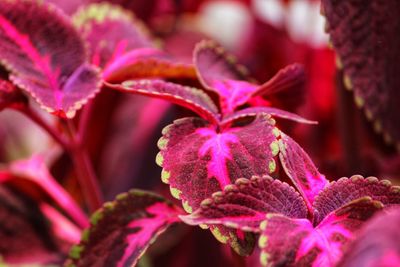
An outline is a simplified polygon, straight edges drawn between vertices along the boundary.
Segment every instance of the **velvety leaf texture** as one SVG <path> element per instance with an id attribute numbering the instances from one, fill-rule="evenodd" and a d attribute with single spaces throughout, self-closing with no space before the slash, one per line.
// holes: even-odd
<path id="1" fill-rule="evenodd" d="M 250 180 L 245 178 L 236 180 L 235 184 L 226 186 L 222 192 L 213 193 L 212 198 L 205 199 L 201 204 L 200 208 L 190 215 L 180 217 L 185 222 L 192 225 L 205 224 L 223 224 L 230 227 L 237 228 L 248 231 L 258 232 L 260 223 L 265 220 L 266 213 L 280 213 L 286 216 L 294 218 L 306 218 L 307 214 L 307 209 L 303 199 L 293 188 L 286 184 L 267 176 L 261 177 L 252 177 Z"/>
<path id="2" fill-rule="evenodd" d="M 400 208 L 393 208 L 384 213 L 378 213 L 371 220 L 366 223 L 360 231 L 357 238 L 350 244 L 338 266 L 339 267 L 357 267 L 361 266 L 366 267 L 395 267 L 400 266 L 400 232 L 398 228 L 398 224 L 400 220 Z"/>
<path id="3" fill-rule="evenodd" d="M 379 180 L 375 177 L 369 177 L 365 178 L 356 174 L 350 178 L 342 178 L 335 182 L 333 182 L 322 191 L 315 200 L 314 205 L 314 223 L 316 224 L 320 222 L 326 215 L 349 202 L 362 197 L 368 196 L 375 200 L 382 202 L 385 206 L 389 206 L 397 204 L 400 204 L 400 187 L 396 186 L 392 186 L 390 182 L 386 180 Z"/>
<path id="4" fill-rule="evenodd" d="M 178 215 L 182 213 L 178 208 L 161 197 L 147 192 L 136 190 L 129 191 L 131 192 L 119 195 L 114 202 L 107 203 L 99 210 L 92 215 L 91 222 L 91 227 L 83 235 L 80 244 L 75 246 L 71 249 L 70 258 L 66 265 L 69 266 L 96 266 L 113 267 L 111 266 L 123 267 L 134 266 L 150 244 L 163 232 L 172 224 L 179 221 Z"/>
<path id="5" fill-rule="evenodd" d="M 86 55 L 85 46 L 78 33 L 69 22 L 68 18 L 53 6 L 37 1 L 22 1 L 6 0 L 0 2 L 0 61 L 11 73 L 10 79 L 21 88 L 26 91 L 47 111 L 63 117 L 73 117 L 78 109 L 99 90 L 100 82 L 97 69 L 86 62 Z"/>
<path id="6" fill-rule="evenodd" d="M 315 121 L 308 120 L 296 114 L 276 108 L 270 107 L 249 107 L 251 108 L 247 108 L 239 110 L 232 114 L 227 116 L 222 120 L 221 124 L 228 124 L 236 120 L 241 119 L 247 117 L 254 117 L 259 114 L 264 113 L 270 115 L 274 118 L 278 118 L 290 120 L 301 123 L 310 124 L 317 124 L 317 122 Z"/>
<path id="7" fill-rule="evenodd" d="M 400 2 L 396 0 L 371 0 L 367 1 L 359 0 L 351 1 L 329 0 L 322 0 L 323 11 L 329 24 L 327 28 L 346 75 L 345 85 L 349 88 L 354 89 L 356 103 L 360 106 L 364 106 L 366 116 L 373 120 L 376 131 L 383 131 L 386 141 L 396 141 L 400 145 L 400 121 L 398 115 L 398 110 L 400 95 L 400 80 L 398 63 L 400 59 L 400 52 L 398 48 L 400 44 Z"/>
<path id="8" fill-rule="evenodd" d="M 311 266 L 315 267 L 320 266 L 333 267 L 341 257 L 343 250 L 345 244 L 353 239 L 353 233 L 368 219 L 384 205 L 367 197 L 359 199 L 348 204 L 330 214 L 318 225 L 314 228 L 310 221 L 306 219 L 293 219 L 280 214 L 271 214 L 267 215 L 267 220 L 261 224 L 261 235 L 259 241 L 259 245 L 262 250 L 260 256 L 260 260 L 263 266 Z"/>
<path id="9" fill-rule="evenodd" d="M 274 158 L 279 152 L 275 133 L 280 131 L 275 129 L 272 120 L 267 116 L 263 115 L 258 117 L 251 123 L 245 126 L 230 128 L 217 133 L 215 126 L 199 118 L 186 118 L 178 120 L 163 129 L 163 136 L 158 143 L 160 150 L 156 162 L 163 167 L 162 180 L 170 185 L 172 194 L 177 198 L 182 200 L 186 210 L 190 212 L 198 208 L 201 202 L 215 192 L 220 191 L 226 186 L 233 183 L 240 178 L 249 178 L 255 175 L 263 175 L 274 172 L 276 167 Z"/>
<path id="10" fill-rule="evenodd" d="M 218 121 L 218 110 L 209 96 L 199 89 L 193 88 L 159 80 L 133 80 L 125 82 L 120 85 L 107 84 L 107 87 L 125 92 L 144 95 L 167 100 L 171 102 L 185 107 L 195 112 L 204 118 L 212 122 L 217 123 Z"/>
<path id="11" fill-rule="evenodd" d="M 319 193 L 323 189 L 328 185 L 328 181 L 324 175 L 320 174 L 312 161 L 302 148 L 291 138 L 283 133 L 281 133 L 279 158 L 286 173 L 303 196 L 310 210 L 315 198 Z"/>

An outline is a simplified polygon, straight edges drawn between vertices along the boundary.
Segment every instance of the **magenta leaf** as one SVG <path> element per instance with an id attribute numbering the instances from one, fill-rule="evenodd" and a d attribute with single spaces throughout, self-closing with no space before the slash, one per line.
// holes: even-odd
<path id="1" fill-rule="evenodd" d="M 10 79 L 19 87 L 26 91 L 46 110 L 59 116 L 72 118 L 80 107 L 99 90 L 100 82 L 97 69 L 86 62 L 86 55 L 85 46 L 78 33 L 63 14 L 53 6 L 35 1 L 0 1 L 0 62 L 11 72 Z"/>
<path id="2" fill-rule="evenodd" d="M 61 240 L 57 239 L 52 227 L 53 226 L 42 213 L 36 201 L 24 194 L 8 187 L 0 185 L 0 251 L 2 266 L 3 262 L 14 266 L 37 265 L 61 265 L 63 258 L 66 256 L 67 250 L 71 243 L 66 244 Z"/>
<path id="3" fill-rule="evenodd" d="M 214 123 L 218 123 L 218 110 L 211 98 L 202 91 L 198 89 L 159 80 L 133 80 L 131 81 L 127 81 L 119 85 L 117 85 L 106 83 L 107 87 L 124 92 L 149 96 L 166 100 L 185 107 L 195 112 L 204 118 Z"/>
<path id="4" fill-rule="evenodd" d="M 328 185 L 328 181 L 324 175 L 320 174 L 312 161 L 303 149 L 293 139 L 281 132 L 280 149 L 279 157 L 282 165 L 286 173 L 304 198 L 310 210 L 317 195 Z"/>
<path id="5" fill-rule="evenodd" d="M 247 231 L 258 232 L 260 223 L 265 220 L 266 213 L 280 213 L 286 216 L 294 218 L 307 218 L 307 209 L 303 199 L 293 188 L 286 184 L 267 176 L 260 177 L 254 176 L 250 180 L 245 178 L 236 180 L 235 184 L 226 186 L 222 192 L 213 193 L 212 198 L 205 199 L 201 204 L 200 208 L 190 215 L 180 216 L 184 222 L 192 225 L 205 224 L 222 224 L 231 227 L 241 229 Z"/>
<path id="6" fill-rule="evenodd" d="M 309 220 L 305 219 L 295 219 L 287 217 L 281 214 L 268 214 L 266 221 L 263 222 L 260 227 L 262 231 L 259 241 L 259 245 L 262 249 L 260 260 L 263 266 L 320 266 L 333 267 L 341 257 L 346 244 L 354 238 L 353 233 L 361 226 L 363 222 L 370 218 L 376 211 L 380 210 L 383 206 L 379 201 L 373 201 L 370 197 L 366 197 L 351 202 L 328 215 L 319 225 L 313 226 Z"/>
<path id="7" fill-rule="evenodd" d="M 388 0 L 383 3 L 372 1 L 342 1 L 322 0 L 322 7 L 328 23 L 327 30 L 331 37 L 333 45 L 338 55 L 346 77 L 345 84 L 349 89 L 353 89 L 356 102 L 359 106 L 363 106 L 367 117 L 374 121 L 376 130 L 383 131 L 386 141 L 395 141 L 400 145 L 400 126 L 398 118 L 398 110 L 400 95 L 400 78 L 398 74 L 398 63 L 400 59 L 399 47 L 400 43 L 400 3 L 396 0 Z M 390 22 L 387 18 L 391 18 Z"/>
<path id="8" fill-rule="evenodd" d="M 295 121 L 300 123 L 311 124 L 317 124 L 317 122 L 315 121 L 308 120 L 296 114 L 276 108 L 270 107 L 251 107 L 249 108 L 242 109 L 238 111 L 237 111 L 232 114 L 227 116 L 222 120 L 221 124 L 223 125 L 231 123 L 235 121 L 236 120 L 241 119 L 247 117 L 253 117 L 261 113 L 264 113 L 270 115 L 275 118 L 279 118 L 284 119 Z"/>
<path id="9" fill-rule="evenodd" d="M 400 220 L 400 208 L 393 208 L 386 211 L 378 213 L 362 227 L 356 238 L 349 246 L 337 267 L 357 267 L 361 266 L 366 267 L 373 267 L 377 266 L 388 267 L 393 267 L 400 266 L 400 233 L 398 229 L 398 223 Z"/>
<path id="10" fill-rule="evenodd" d="M 270 118 L 264 115 L 257 117 L 255 121 L 245 126 L 230 128 L 218 133 L 214 126 L 199 118 L 185 118 L 177 120 L 163 130 L 163 135 L 158 144 L 161 151 L 157 157 L 157 163 L 163 167 L 162 180 L 170 185 L 173 195 L 177 198 L 182 200 L 186 210 L 194 210 L 200 207 L 201 202 L 215 192 L 220 191 L 226 186 L 233 183 L 239 178 L 249 178 L 255 175 L 265 175 L 275 171 L 275 163 L 274 158 L 279 152 L 273 124 Z"/>
<path id="11" fill-rule="evenodd" d="M 40 156 L 35 156 L 30 159 L 15 161 L 5 170 L 0 170 L 0 182 L 12 184 L 15 183 L 24 182 L 28 183 L 27 187 L 32 188 L 32 182 L 34 186 L 36 186 L 58 205 L 67 214 L 81 227 L 83 228 L 88 226 L 88 221 L 87 217 L 80 208 L 79 206 L 65 190 L 52 176 L 46 166 L 43 160 Z M 22 188 L 19 189 L 23 192 Z"/>
<path id="12" fill-rule="evenodd" d="M 20 106 L 26 105 L 28 102 L 26 98 L 14 84 L 7 80 L 5 80 L 0 77 L 0 111 L 1 111 L 6 108 L 17 108 Z"/>
<path id="13" fill-rule="evenodd" d="M 170 78 L 183 77 L 196 78 L 194 66 L 177 62 L 160 50 L 155 48 L 151 39 L 149 32 L 143 23 L 136 19 L 130 11 L 124 9 L 119 6 L 106 3 L 99 3 L 86 6 L 77 12 L 73 18 L 74 23 L 78 28 L 90 45 L 92 63 L 103 68 L 103 78 L 107 81 L 115 83 L 135 78 L 162 77 Z"/>
<path id="14" fill-rule="evenodd" d="M 314 223 L 318 223 L 328 214 L 349 202 L 362 197 L 367 196 L 382 203 L 386 206 L 400 204 L 400 187 L 396 186 L 392 186 L 390 182 L 386 180 L 379 180 L 375 177 L 364 178 L 358 175 L 356 175 L 349 178 L 342 178 L 337 181 L 330 184 L 315 198 L 314 207 Z"/>
<path id="15" fill-rule="evenodd" d="M 253 92 L 252 96 L 265 96 L 269 95 L 285 90 L 292 88 L 299 87 L 303 87 L 306 79 L 304 68 L 302 64 L 294 63 L 296 64 L 289 65 L 282 69 L 269 80 L 263 84 L 258 87 L 257 90 Z"/>
<path id="16" fill-rule="evenodd" d="M 172 224 L 179 221 L 178 215 L 183 213 L 181 210 L 160 196 L 148 192 L 137 190 L 132 190 L 128 193 L 124 193 L 118 196 L 115 201 L 107 203 L 99 210 L 92 215 L 91 220 L 91 226 L 85 234 L 83 234 L 81 242 L 72 248 L 69 261 L 65 266 L 115 266 L 119 267 L 126 266 L 134 266 L 151 243 Z"/>

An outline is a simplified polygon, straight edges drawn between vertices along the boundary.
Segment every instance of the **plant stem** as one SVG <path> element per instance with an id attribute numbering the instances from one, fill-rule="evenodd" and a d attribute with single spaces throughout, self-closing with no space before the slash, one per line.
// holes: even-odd
<path id="1" fill-rule="evenodd" d="M 86 139 L 88 124 L 93 110 L 93 106 L 94 106 L 93 100 L 90 100 L 83 108 L 80 119 L 79 118 L 79 123 L 77 135 L 77 139 L 81 145 Z"/>
<path id="2" fill-rule="evenodd" d="M 77 177 L 80 185 L 81 185 L 83 194 L 86 199 L 90 211 L 92 212 L 99 208 L 103 202 L 101 192 L 98 184 L 96 175 L 88 155 L 86 151 L 83 147 L 80 138 L 80 136 L 76 134 L 76 131 L 72 121 L 68 119 L 67 126 L 71 134 L 73 143 L 73 148 L 70 152 L 77 173 Z"/>

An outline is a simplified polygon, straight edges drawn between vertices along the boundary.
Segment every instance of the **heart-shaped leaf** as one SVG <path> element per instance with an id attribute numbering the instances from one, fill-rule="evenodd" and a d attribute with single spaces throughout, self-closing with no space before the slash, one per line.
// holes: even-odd
<path id="1" fill-rule="evenodd" d="M 183 213 L 181 210 L 163 198 L 148 192 L 137 190 L 133 190 L 129 192 L 119 195 L 114 202 L 106 203 L 103 208 L 94 213 L 91 218 L 91 227 L 83 235 L 80 244 L 72 248 L 67 266 L 97 266 L 101 267 L 118 266 L 134 266 L 151 243 L 172 224 L 179 221 L 178 215 Z"/>
<path id="2" fill-rule="evenodd" d="M 356 239 L 350 244 L 338 266 L 339 267 L 360 267 L 358 266 L 371 267 L 379 266 L 386 267 L 393 267 L 400 266 L 400 232 L 398 229 L 398 223 L 400 220 L 400 208 L 394 208 L 387 211 L 378 213 L 369 221 L 366 223 L 360 231 Z"/>
<path id="3" fill-rule="evenodd" d="M 311 124 L 317 124 L 317 122 L 315 121 L 308 120 L 296 114 L 276 108 L 270 107 L 252 107 L 243 109 L 237 111 L 232 114 L 227 116 L 223 119 L 221 123 L 222 125 L 231 123 L 232 122 L 239 119 L 247 117 L 253 117 L 261 113 L 264 113 L 270 115 L 275 118 L 279 118 L 284 119 L 295 121 L 300 123 Z"/>
<path id="4" fill-rule="evenodd" d="M 375 177 L 369 177 L 365 178 L 359 175 L 355 175 L 350 178 L 342 178 L 337 181 L 330 184 L 315 198 L 314 207 L 314 223 L 317 224 L 328 214 L 349 202 L 362 197 L 367 196 L 382 203 L 386 206 L 400 204 L 400 186 L 392 186 L 390 182 L 386 180 L 379 180 Z"/>
<path id="5" fill-rule="evenodd" d="M 0 1 L 0 61 L 11 73 L 10 78 L 14 83 L 27 92 L 47 111 L 63 117 L 72 118 L 80 107 L 99 90 L 100 82 L 97 69 L 86 62 L 86 56 L 85 46 L 78 33 L 71 24 L 66 16 L 53 6 L 37 1 Z"/>
<path id="6" fill-rule="evenodd" d="M 115 83 L 136 78 L 160 77 L 173 78 L 182 78 L 186 77 L 194 79 L 196 75 L 193 65 L 178 62 L 170 57 L 160 50 L 155 48 L 151 39 L 149 32 L 143 23 L 136 19 L 130 11 L 124 9 L 119 6 L 106 3 L 101 3 L 97 4 L 90 4 L 79 10 L 73 17 L 74 24 L 78 27 L 85 38 L 90 43 L 92 63 L 103 68 L 103 78 L 108 81 Z"/>
<path id="7" fill-rule="evenodd" d="M 162 180 L 170 185 L 173 196 L 183 201 L 185 209 L 189 212 L 198 208 L 203 200 L 210 197 L 212 193 L 222 190 L 226 186 L 233 183 L 240 178 L 249 178 L 255 175 L 264 175 L 274 172 L 276 168 L 274 157 L 278 154 L 279 150 L 276 138 L 277 128 L 276 130 L 269 116 L 262 115 L 246 126 L 230 128 L 222 131 L 217 131 L 216 127 L 199 118 L 186 118 L 177 120 L 172 124 L 163 129 L 163 137 L 157 142 L 161 151 L 157 157 L 157 163 L 163 167 Z"/>
<path id="8" fill-rule="evenodd" d="M 279 158 L 286 173 L 303 196 L 310 211 L 315 198 L 328 184 L 328 181 L 324 175 L 320 174 L 311 159 L 301 147 L 295 141 L 285 134 L 281 133 Z"/>
<path id="9" fill-rule="evenodd" d="M 303 199 L 293 188 L 286 184 L 267 176 L 260 177 L 254 176 L 250 180 L 244 178 L 236 180 L 235 184 L 226 186 L 222 192 L 213 193 L 212 198 L 205 199 L 201 204 L 200 208 L 190 215 L 180 216 L 184 222 L 192 225 L 205 224 L 222 224 L 231 227 L 241 229 L 247 231 L 258 232 L 260 223 L 265 220 L 266 213 L 279 213 L 292 218 L 306 218 L 307 214 L 307 209 Z"/>
<path id="10" fill-rule="evenodd" d="M 178 84 L 167 82 L 160 80 L 133 80 L 131 81 L 127 81 L 119 85 L 117 85 L 106 83 L 107 87 L 124 92 L 149 96 L 166 100 L 185 107 L 195 112 L 204 118 L 214 123 L 218 123 L 218 110 L 209 96 L 202 91 L 198 89 L 190 87 L 178 85 Z"/>
<path id="11" fill-rule="evenodd" d="M 341 257 L 344 247 L 349 241 L 353 239 L 353 233 L 361 226 L 363 222 L 370 218 L 375 212 L 384 206 L 378 201 L 373 201 L 370 197 L 365 197 L 351 202 L 330 214 L 318 225 L 314 227 L 310 221 L 306 219 L 295 219 L 287 217 L 281 214 L 267 214 L 267 220 L 262 223 L 260 227 L 262 232 L 259 241 L 259 245 L 262 250 L 260 256 L 260 260 L 263 266 L 322 266 L 333 267 Z"/>
<path id="12" fill-rule="evenodd" d="M 382 3 L 378 1 L 344 1 L 322 0 L 322 7 L 328 23 L 327 28 L 346 75 L 345 84 L 348 88 L 353 88 L 356 102 L 359 106 L 363 106 L 367 117 L 375 121 L 375 130 L 383 131 L 386 141 L 394 140 L 400 145 L 400 121 L 398 115 L 398 110 L 400 95 L 400 78 L 398 74 L 398 63 L 400 59 L 400 53 L 398 48 L 400 44 L 400 2 L 396 0 L 389 0 Z"/>

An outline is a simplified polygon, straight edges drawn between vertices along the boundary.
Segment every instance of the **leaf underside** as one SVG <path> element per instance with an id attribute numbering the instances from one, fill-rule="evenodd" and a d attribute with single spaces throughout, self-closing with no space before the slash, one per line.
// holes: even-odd
<path id="1" fill-rule="evenodd" d="M 119 195 L 115 201 L 110 203 L 106 203 L 103 207 L 92 215 L 91 222 L 91 226 L 87 232 L 83 234 L 80 244 L 73 247 L 71 251 L 67 266 L 105 266 L 103 267 L 116 266 L 121 267 L 134 266 L 150 244 L 163 232 L 172 224 L 179 221 L 178 215 L 182 213 L 178 208 L 161 197 L 148 192 L 137 190 L 133 190 L 129 192 Z"/>
<path id="2" fill-rule="evenodd" d="M 13 1 L 8 0 L 0 2 L 0 63 L 4 65 L 7 70 L 11 72 L 10 79 L 19 87 L 27 92 L 46 110 L 59 116 L 72 118 L 77 110 L 91 97 L 99 90 L 100 82 L 97 69 L 86 62 L 86 55 L 85 46 L 78 33 L 63 14 L 53 6 L 37 1 Z"/>
<path id="3" fill-rule="evenodd" d="M 260 260 L 263 266 L 322 266 L 333 267 L 340 258 L 347 243 L 352 240 L 354 231 L 358 230 L 364 221 L 370 218 L 376 211 L 380 210 L 383 206 L 379 201 L 373 201 L 370 197 L 366 197 L 354 201 L 329 214 L 320 224 L 314 227 L 308 219 L 295 219 L 287 217 L 281 214 L 267 214 L 267 220 L 261 224 L 261 235 L 259 241 L 259 245 L 262 250 L 260 256 Z"/>
<path id="4" fill-rule="evenodd" d="M 260 223 L 265 220 L 266 213 L 280 213 L 286 216 L 294 218 L 307 218 L 307 208 L 301 196 L 293 188 L 286 184 L 267 176 L 259 177 L 255 176 L 250 179 L 237 179 L 234 185 L 228 185 L 222 192 L 214 193 L 212 198 L 207 199 L 202 202 L 200 208 L 190 215 L 180 217 L 185 222 L 193 225 L 204 224 L 222 224 L 231 227 L 249 231 L 258 232 Z"/>
<path id="5" fill-rule="evenodd" d="M 396 141 L 398 145 L 400 141 L 400 125 L 398 117 L 398 110 L 400 95 L 400 80 L 398 63 L 400 59 L 400 52 L 398 48 L 400 44 L 400 2 L 396 0 L 380 1 L 344 1 L 322 0 L 322 8 L 328 22 L 328 30 L 335 48 L 348 79 L 345 84 L 355 92 L 356 103 L 364 107 L 367 117 L 373 120 L 376 131 L 383 131 L 386 141 Z"/>
<path id="6" fill-rule="evenodd" d="M 10 81 L 3 79 L 0 76 L 0 111 L 1 111 L 6 108 L 10 108 L 14 107 L 16 108 L 20 105 L 22 105 L 27 104 L 27 100 L 24 96 L 15 85 L 10 82 Z"/>
<path id="7" fill-rule="evenodd" d="M 212 122 L 217 123 L 218 121 L 218 110 L 209 96 L 202 91 L 198 89 L 190 87 L 178 85 L 178 84 L 167 82 L 160 80 L 134 80 L 130 81 L 126 81 L 120 85 L 117 85 L 106 83 L 107 87 L 129 93 L 138 94 L 163 99 L 185 107 L 195 112 L 204 118 Z"/>

